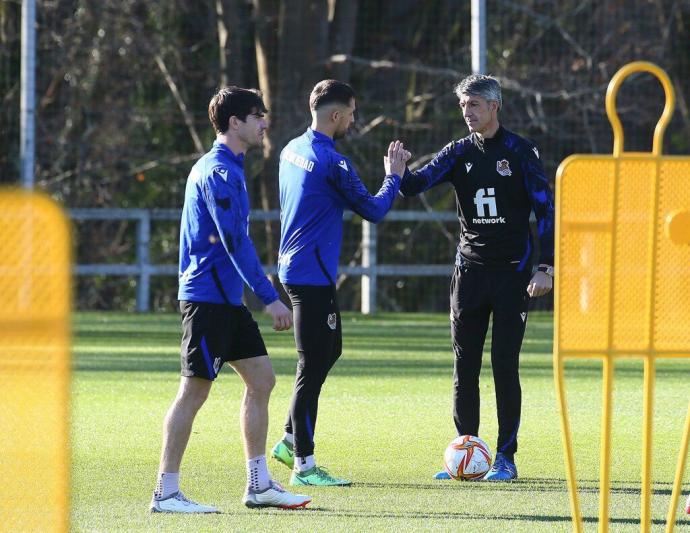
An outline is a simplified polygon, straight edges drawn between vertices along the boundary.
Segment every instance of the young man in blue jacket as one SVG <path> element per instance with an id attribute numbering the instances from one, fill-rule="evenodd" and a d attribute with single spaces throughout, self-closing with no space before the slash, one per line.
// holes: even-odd
<path id="1" fill-rule="evenodd" d="M 281 214 L 281 237 L 278 268 L 279 276 L 292 303 L 295 322 L 295 341 L 299 356 L 294 391 L 283 438 L 271 451 L 274 458 L 293 469 L 291 485 L 349 485 L 350 481 L 333 476 L 316 464 L 314 456 L 314 437 L 319 397 L 323 383 L 342 351 L 341 321 L 335 286 L 342 239 L 344 209 L 350 209 L 372 223 L 380 221 L 390 209 L 399 190 L 401 176 L 409 155 L 399 141 L 392 142 L 384 159 L 385 177 L 378 193 L 372 196 L 361 181 L 351 161 L 335 150 L 335 139 L 344 136 L 353 123 L 356 104 L 354 91 L 348 84 L 334 80 L 324 80 L 316 85 L 310 94 L 311 126 L 304 134 L 292 140 L 281 152 L 279 174 Z"/>
<path id="2" fill-rule="evenodd" d="M 275 376 L 256 322 L 242 302 L 243 284 L 247 284 L 265 305 L 273 320 L 273 328 L 278 331 L 288 330 L 292 324 L 292 313 L 279 299 L 277 292 L 265 275 L 248 232 L 249 205 L 243 166 L 245 152 L 250 148 L 261 146 L 266 127 L 264 102 L 257 91 L 230 86 L 222 89 L 214 95 L 209 104 L 209 118 L 216 132 L 216 139 L 211 150 L 193 166 L 187 181 L 180 233 L 179 280 L 178 297 L 182 314 L 181 381 L 177 395 L 165 418 L 158 481 L 150 507 L 151 512 L 192 513 L 214 513 L 217 508 L 191 501 L 179 490 L 179 469 L 196 414 L 205 401 L 222 365 L 227 361 L 245 382 L 245 393 L 241 407 L 240 422 L 247 464 L 247 487 L 243 499 L 245 506 L 293 508 L 305 506 L 312 498 L 287 492 L 269 476 L 265 456 L 269 397 L 275 383 Z"/>
<path id="3" fill-rule="evenodd" d="M 478 435 L 480 407 L 479 382 L 483 349 L 490 316 L 493 320 L 491 357 L 497 406 L 498 432 L 496 460 L 484 480 L 505 481 L 518 477 L 514 457 L 517 448 L 517 437 L 521 413 L 521 390 L 519 376 L 519 356 L 527 318 L 529 298 L 545 295 L 552 289 L 554 245 L 554 201 L 536 147 L 529 141 L 505 129 L 498 121 L 498 112 L 502 105 L 501 86 L 494 77 L 473 74 L 461 81 L 455 90 L 470 135 L 445 146 L 429 164 L 414 172 L 407 171 L 402 179 L 401 192 L 404 196 L 416 195 L 442 183 L 450 184 L 455 189 L 460 235 L 450 292 L 452 340 L 455 356 L 454 381 L 454 422 L 459 435 Z M 538 267 L 532 274 L 532 239 L 529 222 L 531 210 L 535 213 L 540 244 Z M 439 472 L 435 477 L 448 478 L 447 472 Z"/>

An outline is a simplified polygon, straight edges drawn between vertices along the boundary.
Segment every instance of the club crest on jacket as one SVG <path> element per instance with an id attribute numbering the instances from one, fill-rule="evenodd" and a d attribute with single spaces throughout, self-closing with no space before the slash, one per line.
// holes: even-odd
<path id="1" fill-rule="evenodd" d="M 500 175 L 505 176 L 511 176 L 512 172 L 509 166 L 509 161 L 506 159 L 502 159 L 504 160 L 497 161 L 497 171 Z"/>

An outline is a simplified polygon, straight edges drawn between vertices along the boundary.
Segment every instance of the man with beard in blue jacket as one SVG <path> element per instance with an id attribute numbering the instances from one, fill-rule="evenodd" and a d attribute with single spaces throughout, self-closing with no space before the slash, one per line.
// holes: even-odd
<path id="1" fill-rule="evenodd" d="M 385 176 L 380 190 L 374 195 L 369 193 L 357 174 L 351 161 L 335 150 L 335 140 L 345 135 L 353 123 L 356 104 L 354 90 L 345 83 L 334 80 L 325 80 L 318 83 L 311 92 L 309 104 L 312 116 L 312 126 L 302 135 L 292 140 L 281 153 L 280 170 L 281 238 L 278 273 L 293 306 L 296 345 L 299 357 L 294 390 L 283 439 L 277 443 L 272 452 L 273 458 L 293 469 L 291 485 L 348 486 L 351 481 L 333 476 L 315 463 L 314 442 L 319 397 L 323 383 L 342 351 L 341 321 L 335 285 L 341 246 L 344 209 L 350 209 L 372 223 L 380 221 L 391 208 L 400 186 L 400 178 L 410 155 L 399 141 L 392 142 L 384 159 Z"/>

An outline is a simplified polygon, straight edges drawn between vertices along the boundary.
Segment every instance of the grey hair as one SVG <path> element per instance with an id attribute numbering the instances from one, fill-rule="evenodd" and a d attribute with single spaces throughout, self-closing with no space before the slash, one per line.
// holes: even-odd
<path id="1" fill-rule="evenodd" d="M 493 100 L 498 102 L 498 109 L 502 107 L 501 87 L 499 81 L 492 76 L 474 74 L 465 78 L 455 86 L 454 91 L 459 99 L 463 94 L 480 96 L 488 100 Z"/>

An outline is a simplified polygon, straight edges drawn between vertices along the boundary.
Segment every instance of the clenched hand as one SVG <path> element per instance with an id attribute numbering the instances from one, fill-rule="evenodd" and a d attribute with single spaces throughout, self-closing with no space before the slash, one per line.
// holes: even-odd
<path id="1" fill-rule="evenodd" d="M 279 299 L 266 306 L 266 311 L 273 317 L 273 329 L 276 331 L 282 331 L 289 330 L 292 326 L 293 321 L 292 312 L 289 308 L 287 308 Z"/>

